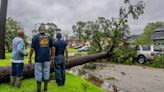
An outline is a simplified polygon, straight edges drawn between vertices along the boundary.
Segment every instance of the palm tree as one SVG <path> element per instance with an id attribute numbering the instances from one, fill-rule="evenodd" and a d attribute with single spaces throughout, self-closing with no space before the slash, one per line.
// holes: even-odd
<path id="1" fill-rule="evenodd" d="M 1 40 L 0 45 L 0 59 L 5 59 L 5 30 L 6 18 L 7 10 L 7 6 L 8 0 L 1 0 L 1 4 L 0 13 L 0 42 Z"/>

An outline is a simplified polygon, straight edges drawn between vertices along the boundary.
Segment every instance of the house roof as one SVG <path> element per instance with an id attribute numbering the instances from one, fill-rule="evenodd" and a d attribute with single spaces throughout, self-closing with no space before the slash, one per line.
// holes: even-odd
<path id="1" fill-rule="evenodd" d="M 162 26 L 158 28 L 152 33 L 152 37 L 150 37 L 154 40 L 160 39 L 164 39 L 164 26 Z"/>
<path id="2" fill-rule="evenodd" d="M 153 32 L 161 31 L 164 31 L 164 26 L 162 26 L 158 28 Z"/>

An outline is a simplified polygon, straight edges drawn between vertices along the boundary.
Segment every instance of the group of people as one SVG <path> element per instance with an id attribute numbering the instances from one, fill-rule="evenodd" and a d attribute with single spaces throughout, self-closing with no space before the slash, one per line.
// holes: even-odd
<path id="1" fill-rule="evenodd" d="M 62 38 L 62 34 L 61 33 L 57 33 L 56 38 L 58 39 L 54 40 L 48 35 L 46 33 L 45 26 L 43 25 L 42 24 L 39 28 L 39 34 L 35 35 L 32 39 L 31 48 L 29 53 L 29 64 L 32 64 L 32 56 L 34 51 L 35 53 L 35 66 L 34 73 L 37 84 L 37 92 L 40 92 L 41 90 L 41 84 L 43 80 L 44 82 L 44 91 L 46 92 L 48 88 L 48 83 L 50 76 L 50 67 L 52 64 L 54 65 L 55 77 L 56 82 L 58 86 L 64 86 L 66 77 L 65 75 L 66 63 L 68 63 L 68 57 L 67 44 L 64 40 L 60 39 Z M 24 37 L 24 31 L 22 30 L 18 30 L 17 32 L 18 36 L 13 39 L 12 44 L 13 49 L 12 54 L 12 64 L 11 68 L 10 85 L 15 87 L 20 88 L 21 84 L 21 80 L 23 76 L 24 57 L 25 56 L 27 56 L 28 54 L 27 50 L 25 50 L 25 44 L 23 39 Z"/>

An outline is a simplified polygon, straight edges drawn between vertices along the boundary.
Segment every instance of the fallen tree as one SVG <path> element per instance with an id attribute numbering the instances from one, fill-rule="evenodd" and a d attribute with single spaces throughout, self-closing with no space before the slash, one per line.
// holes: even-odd
<path id="1" fill-rule="evenodd" d="M 101 52 L 93 54 L 92 54 L 81 56 L 76 57 L 70 60 L 69 61 L 69 62 L 66 66 L 67 69 L 72 67 L 84 64 L 90 62 L 94 61 L 98 59 L 105 58 L 111 56 L 112 52 L 111 54 L 111 50 L 107 52 Z M 0 67 L 0 83 L 5 83 L 10 81 L 10 73 L 11 67 L 9 66 L 5 67 Z M 25 78 L 29 78 L 34 77 L 34 64 L 28 64 L 24 65 L 23 73 L 23 77 Z M 51 66 L 51 73 L 54 72 L 54 68 L 52 63 Z"/>

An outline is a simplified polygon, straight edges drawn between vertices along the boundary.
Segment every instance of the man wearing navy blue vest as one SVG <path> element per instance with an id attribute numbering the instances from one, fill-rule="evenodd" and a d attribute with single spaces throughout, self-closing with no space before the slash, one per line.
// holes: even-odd
<path id="1" fill-rule="evenodd" d="M 55 58 L 54 63 L 55 77 L 56 82 L 58 85 L 59 86 L 64 86 L 65 82 L 65 78 L 66 80 L 65 75 L 65 70 L 66 68 L 65 63 L 68 63 L 68 58 L 67 43 L 63 40 L 61 39 L 62 37 L 61 33 L 57 33 L 57 37 L 56 35 L 57 39 L 53 42 L 53 46 L 55 47 Z M 65 54 L 67 55 L 64 55 Z"/>
<path id="2" fill-rule="evenodd" d="M 42 77 L 44 81 L 44 91 L 47 91 L 49 78 L 50 74 L 50 65 L 51 57 L 55 56 L 53 54 L 53 42 L 51 37 L 44 33 L 46 33 L 45 25 L 44 24 L 40 24 L 42 25 L 39 28 L 39 34 L 34 36 L 32 40 L 31 48 L 29 58 L 29 63 L 33 62 L 32 61 L 32 55 L 34 50 L 35 52 L 35 72 L 34 70 L 35 77 L 37 81 L 37 92 L 40 92 L 41 91 L 41 87 Z"/>

